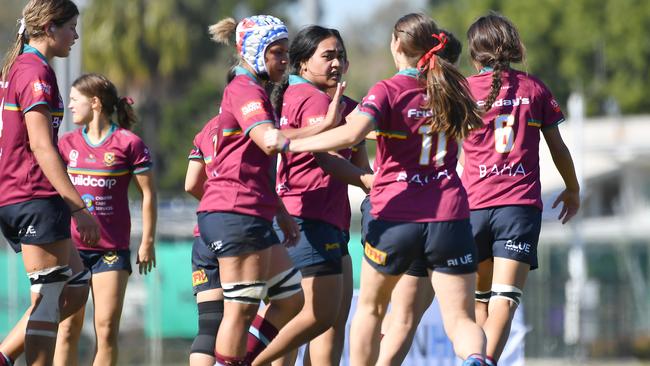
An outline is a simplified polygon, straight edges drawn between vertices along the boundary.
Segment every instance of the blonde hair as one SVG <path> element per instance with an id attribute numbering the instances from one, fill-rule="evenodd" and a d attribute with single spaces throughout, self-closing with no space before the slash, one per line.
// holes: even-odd
<path id="1" fill-rule="evenodd" d="M 71 0 L 31 0 L 23 9 L 22 13 L 25 26 L 24 32 L 17 34 L 16 39 L 13 45 L 6 54 L 2 69 L 0 73 L 3 83 L 7 79 L 9 71 L 16 59 L 22 52 L 24 46 L 29 40 L 41 38 L 46 36 L 44 28 L 48 23 L 52 23 L 57 26 L 61 26 L 80 13 L 77 7 Z"/>
<path id="2" fill-rule="evenodd" d="M 234 35 L 237 27 L 237 22 L 233 18 L 229 17 L 221 20 L 215 24 L 209 26 L 208 31 L 213 41 L 226 45 L 230 45 L 230 42 Z"/>

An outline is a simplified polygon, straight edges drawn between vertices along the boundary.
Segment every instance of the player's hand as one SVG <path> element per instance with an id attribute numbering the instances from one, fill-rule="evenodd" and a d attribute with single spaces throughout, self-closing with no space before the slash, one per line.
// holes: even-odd
<path id="1" fill-rule="evenodd" d="M 156 267 L 156 263 L 155 248 L 153 244 L 148 244 L 142 243 L 139 248 L 136 263 L 139 267 L 139 273 L 145 275 L 149 273 Z"/>
<path id="2" fill-rule="evenodd" d="M 82 242 L 86 245 L 91 246 L 95 246 L 99 242 L 100 238 L 100 228 L 98 223 L 96 219 L 88 210 L 84 208 L 85 209 L 77 211 L 72 214 L 72 218 L 74 219 Z"/>
<path id="3" fill-rule="evenodd" d="M 367 195 L 370 191 L 374 182 L 375 176 L 376 175 L 372 174 L 368 173 L 361 176 L 361 182 L 364 184 L 365 188 L 362 188 Z"/>
<path id="4" fill-rule="evenodd" d="M 558 219 L 562 220 L 562 224 L 567 223 L 570 219 L 576 215 L 578 211 L 580 206 L 580 202 L 579 191 L 573 191 L 565 189 L 565 190 L 561 192 L 553 204 L 551 208 L 556 208 L 561 201 L 563 204 Z"/>
<path id="5" fill-rule="evenodd" d="M 282 231 L 284 236 L 283 245 L 290 247 L 295 246 L 300 238 L 300 229 L 298 223 L 283 209 L 279 209 L 276 218 L 278 225 Z"/>
<path id="6" fill-rule="evenodd" d="M 267 148 L 271 149 L 273 153 L 281 152 L 285 146 L 287 140 L 285 136 L 277 129 L 273 128 L 266 131 L 264 135 L 264 143 Z"/>
<path id="7" fill-rule="evenodd" d="M 339 122 L 343 117 L 342 114 L 346 104 L 341 99 L 345 90 L 346 86 L 346 81 L 337 83 L 336 90 L 329 105 L 327 115 L 324 121 L 331 121 L 331 125 L 330 128 L 338 126 Z M 331 116 L 335 116 L 335 118 L 330 118 Z"/>

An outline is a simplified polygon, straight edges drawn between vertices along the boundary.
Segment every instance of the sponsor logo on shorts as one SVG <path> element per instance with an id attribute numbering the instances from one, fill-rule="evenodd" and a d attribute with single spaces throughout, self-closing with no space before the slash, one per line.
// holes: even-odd
<path id="1" fill-rule="evenodd" d="M 37 233 L 35 227 L 32 225 L 27 226 L 27 227 L 20 230 L 19 235 L 25 237 L 33 237 L 37 235 Z"/>
<path id="2" fill-rule="evenodd" d="M 195 287 L 197 286 L 208 282 L 208 278 L 206 273 L 205 273 L 204 269 L 199 269 L 201 270 L 194 271 L 192 274 L 192 286 Z"/>
<path id="3" fill-rule="evenodd" d="M 104 164 L 107 166 L 111 166 L 114 164 L 115 160 L 115 154 L 112 152 L 105 152 L 104 155 Z"/>
<path id="4" fill-rule="evenodd" d="M 522 254 L 530 254 L 531 248 L 531 244 L 524 242 L 517 242 L 513 240 L 509 240 L 505 242 L 505 249 L 511 251 Z"/>
<path id="5" fill-rule="evenodd" d="M 449 259 L 447 261 L 447 266 L 452 267 L 463 265 L 467 265 L 473 263 L 473 258 L 472 254 L 467 254 L 465 255 L 457 258 Z"/>
<path id="6" fill-rule="evenodd" d="M 248 102 L 242 107 L 241 108 L 242 116 L 246 119 L 258 114 L 263 113 L 263 104 L 261 100 L 256 100 Z"/>
<path id="7" fill-rule="evenodd" d="M 326 251 L 335 250 L 340 249 L 340 244 L 337 242 L 333 243 L 326 243 L 325 246 L 324 245 Z"/>
<path id="8" fill-rule="evenodd" d="M 116 252 L 114 251 L 109 251 L 103 255 L 102 260 L 104 263 L 110 266 L 111 266 L 116 263 L 119 259 L 119 258 Z"/>
<path id="9" fill-rule="evenodd" d="M 221 250 L 223 246 L 223 242 L 220 240 L 216 241 L 215 241 L 209 244 L 209 248 L 210 247 L 212 251 L 216 251 Z"/>
<path id="10" fill-rule="evenodd" d="M 387 253 L 378 249 L 373 247 L 370 243 L 366 242 L 364 248 L 364 252 L 367 258 L 377 264 L 382 265 L 382 266 L 386 264 L 387 257 Z"/>

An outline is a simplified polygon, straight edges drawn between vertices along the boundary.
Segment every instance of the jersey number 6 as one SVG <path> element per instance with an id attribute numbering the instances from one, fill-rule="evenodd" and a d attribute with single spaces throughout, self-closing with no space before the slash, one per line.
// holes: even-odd
<path id="1" fill-rule="evenodd" d="M 494 127 L 495 149 L 498 153 L 507 153 L 513 150 L 514 142 L 514 115 L 507 115 L 503 114 L 496 117 L 494 121 Z"/>

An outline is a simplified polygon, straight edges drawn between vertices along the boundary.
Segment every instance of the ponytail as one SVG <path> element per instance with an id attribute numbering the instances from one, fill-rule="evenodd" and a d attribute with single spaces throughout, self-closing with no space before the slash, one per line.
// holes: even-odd
<path id="1" fill-rule="evenodd" d="M 478 18 L 475 22 L 471 24 L 467 32 L 470 55 L 473 61 L 483 67 L 491 67 L 493 71 L 491 88 L 483 108 L 484 112 L 490 110 L 500 91 L 502 82 L 501 77 L 502 72 L 506 70 L 510 67 L 510 63 L 517 63 L 525 60 L 525 48 L 521 40 L 519 33 L 513 23 L 505 17 L 495 12 L 491 12 L 486 15 Z"/>
<path id="2" fill-rule="evenodd" d="M 502 82 L 501 77 L 502 71 L 507 69 L 510 65 L 506 62 L 500 61 L 496 61 L 493 65 L 492 81 L 490 91 L 483 107 L 483 111 L 486 112 L 490 110 L 492 106 L 499 94 L 501 88 Z"/>
<path id="3" fill-rule="evenodd" d="M 427 98 L 423 107 L 432 112 L 430 123 L 432 133 L 443 132 L 449 137 L 455 139 L 462 139 L 466 137 L 471 129 L 482 126 L 481 114 L 472 96 L 465 78 L 453 65 L 444 59 L 433 55 L 435 61 L 425 66 L 423 71 L 426 78 L 426 88 Z"/>
<path id="4" fill-rule="evenodd" d="M 289 73 L 285 73 L 282 79 L 274 88 L 271 94 L 271 102 L 278 117 L 281 117 L 282 111 L 283 101 L 284 95 L 289 85 Z"/>
<path id="5" fill-rule="evenodd" d="M 11 68 L 16 59 L 22 52 L 25 42 L 24 33 L 18 33 L 15 41 L 13 45 L 9 50 L 6 55 L 4 61 L 3 66 L 0 72 L 0 76 L 3 85 L 7 81 L 8 75 Z"/>
<path id="6" fill-rule="evenodd" d="M 237 23 L 234 19 L 229 17 L 222 20 L 213 25 L 209 26 L 208 31 L 213 41 L 226 45 L 230 45 L 230 41 L 234 36 L 237 25 Z"/>
<path id="7" fill-rule="evenodd" d="M 116 112 L 117 114 L 117 120 L 120 127 L 130 130 L 137 120 L 132 106 L 134 102 L 132 98 L 128 97 L 118 97 L 117 89 L 111 81 L 103 75 L 92 73 L 82 75 L 73 82 L 72 86 L 82 94 L 88 97 L 96 97 L 100 100 L 102 107 L 102 113 L 109 118 Z"/>
<path id="8" fill-rule="evenodd" d="M 125 129 L 130 130 L 137 121 L 137 118 L 133 109 L 132 104 L 134 103 L 132 97 L 121 97 L 118 101 L 116 106 L 117 120 L 119 126 Z"/>

